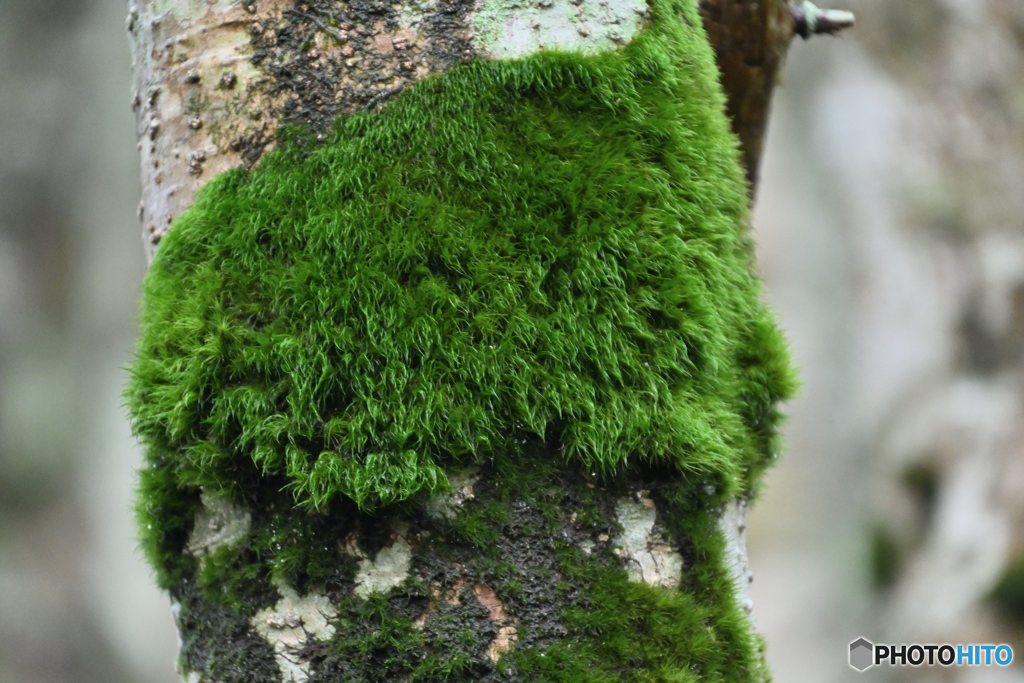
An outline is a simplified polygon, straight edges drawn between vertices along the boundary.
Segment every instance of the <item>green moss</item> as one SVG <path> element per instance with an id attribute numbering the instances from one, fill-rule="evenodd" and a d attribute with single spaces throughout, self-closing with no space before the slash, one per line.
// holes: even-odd
<path id="1" fill-rule="evenodd" d="M 760 646 L 736 602 L 717 519 L 726 496 L 706 481 L 670 470 L 635 465 L 613 478 L 592 478 L 551 458 L 553 452 L 534 442 L 534 458 L 500 455 L 481 468 L 472 499 L 465 501 L 454 518 L 431 518 L 420 505 L 362 516 L 351 502 L 314 515 L 292 505 L 290 493 L 279 490 L 284 478 L 261 481 L 243 501 L 252 514 L 251 532 L 236 545 L 217 549 L 200 564 L 193 558 L 181 565 L 171 592 L 182 605 L 183 667 L 217 680 L 242 680 L 258 683 L 278 680 L 268 645 L 247 627 L 255 612 L 278 601 L 270 575 L 304 592 L 324 593 L 339 612 L 330 641 L 309 641 L 302 653 L 311 666 L 311 682 L 375 683 L 388 680 L 497 682 L 502 681 L 723 681 L 752 683 L 766 678 Z M 678 588 L 657 588 L 629 581 L 625 562 L 615 551 L 614 538 L 621 533 L 616 516 L 618 502 L 637 491 L 650 491 L 666 541 L 683 554 L 683 575 Z M 345 549 L 350 538 L 371 558 L 388 543 L 395 519 L 402 521 L 413 550 L 410 576 L 401 586 L 363 601 L 354 594 L 355 560 Z M 491 588 L 518 632 L 514 648 L 495 666 L 486 653 L 499 628 L 473 592 L 480 583 Z"/>
<path id="2" fill-rule="evenodd" d="M 571 599 L 560 605 L 566 636 L 543 646 L 517 648 L 510 652 L 522 680 L 583 683 L 597 681 L 663 682 L 674 681 L 760 681 L 766 678 L 758 643 L 732 595 L 732 578 L 723 567 L 724 539 L 715 527 L 717 518 L 704 495 L 698 495 L 691 486 L 663 480 L 664 486 L 656 494 L 661 521 L 678 533 L 674 538 L 687 540 L 689 548 L 685 585 L 679 590 L 667 590 L 629 581 L 618 562 L 595 562 L 584 556 L 577 547 L 567 544 L 559 548 L 559 571 L 565 579 L 566 592 L 572 591 Z"/>
<path id="3" fill-rule="evenodd" d="M 169 590 L 174 587 L 183 572 L 194 571 L 195 559 L 183 553 L 194 518 L 200 504 L 198 491 L 183 490 L 179 485 L 174 470 L 174 457 L 172 452 L 159 448 L 151 441 L 147 450 L 147 466 L 141 472 L 135 507 L 141 549 L 157 572 L 157 582 L 161 589 Z"/>
<path id="4" fill-rule="evenodd" d="M 899 542 L 891 531 L 881 525 L 877 525 L 870 531 L 869 564 L 871 582 L 876 590 L 883 590 L 892 586 L 898 578 L 902 563 L 902 555 Z"/>
<path id="5" fill-rule="evenodd" d="M 298 131 L 253 171 L 233 170 L 211 181 L 163 242 L 146 281 L 142 332 L 126 395 L 136 431 L 160 466 L 149 477 L 173 478 L 178 487 L 235 491 L 239 457 L 253 462 L 266 475 L 282 475 L 299 505 L 320 510 L 343 495 L 367 510 L 445 488 L 445 468 L 487 460 L 496 452 L 522 452 L 527 435 L 557 444 L 559 457 L 599 473 L 614 473 L 630 462 L 645 462 L 716 479 L 731 493 L 751 488 L 775 449 L 776 404 L 793 386 L 783 341 L 763 305 L 741 224 L 747 210 L 744 181 L 725 117 L 712 55 L 692 1 L 654 0 L 650 25 L 623 49 L 594 56 L 548 53 L 516 61 L 476 61 L 415 85 L 380 112 L 343 116 L 325 144 L 313 147 Z"/>
<path id="6" fill-rule="evenodd" d="M 1008 564 L 999 579 L 989 598 L 991 603 L 995 606 L 1003 617 L 1019 626 L 1024 626 L 1024 558 L 1018 558 Z"/>

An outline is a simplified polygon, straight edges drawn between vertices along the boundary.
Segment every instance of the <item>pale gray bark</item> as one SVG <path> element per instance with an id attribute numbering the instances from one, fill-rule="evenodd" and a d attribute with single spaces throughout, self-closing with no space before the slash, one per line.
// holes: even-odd
<path id="1" fill-rule="evenodd" d="M 1020 559 L 1024 543 L 1024 255 L 1024 105 L 1019 84 L 1024 80 L 1024 6 L 1014 0 L 926 2 L 914 7 L 870 5 L 877 22 L 862 38 L 884 73 L 876 75 L 890 91 L 884 102 L 888 123 L 882 131 L 896 146 L 888 188 L 865 183 L 865 203 L 876 197 L 875 209 L 859 208 L 865 227 L 856 238 L 867 284 L 859 296 L 864 318 L 860 340 L 867 369 L 863 413 L 874 453 L 874 502 L 879 532 L 891 547 L 894 574 L 885 578 L 883 619 L 894 638 L 1007 642 L 1013 629 L 988 596 L 1009 564 Z M 880 369 L 897 360 L 904 369 L 888 376 Z M 913 44 L 900 41 L 895 25 L 914 37 Z M 851 164 L 851 174 L 865 167 Z"/>
<path id="2" fill-rule="evenodd" d="M 197 190 L 217 173 L 242 163 L 241 153 L 231 148 L 232 136 L 273 126 L 273 110 L 250 94 L 260 75 L 250 63 L 250 32 L 256 17 L 238 3 L 221 0 L 208 5 L 204 0 L 152 0 L 130 4 L 127 26 L 132 48 L 134 72 L 133 108 L 136 112 L 138 144 L 142 163 L 142 198 L 138 213 L 142 223 L 149 257 L 176 216 L 193 203 Z"/>

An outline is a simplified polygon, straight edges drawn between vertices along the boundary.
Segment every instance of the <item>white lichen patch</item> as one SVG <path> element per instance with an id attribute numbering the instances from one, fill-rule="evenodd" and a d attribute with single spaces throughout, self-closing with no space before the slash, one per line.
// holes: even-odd
<path id="1" fill-rule="evenodd" d="M 646 495 L 647 491 L 639 491 L 632 497 L 619 499 L 616 503 L 616 517 L 623 531 L 613 540 L 617 555 L 627 560 L 627 569 L 630 579 L 637 582 L 644 582 L 652 586 L 677 587 L 682 575 L 682 558 L 679 552 L 664 539 L 656 526 L 657 511 L 653 500 Z"/>
<path id="2" fill-rule="evenodd" d="M 191 671 L 182 677 L 185 683 L 220 683 L 214 679 L 203 676 L 197 672 Z"/>
<path id="3" fill-rule="evenodd" d="M 425 506 L 425 510 L 430 517 L 436 520 L 446 519 L 451 520 L 455 518 L 458 510 L 467 501 L 475 497 L 473 486 L 480 479 L 479 468 L 474 467 L 449 476 L 449 484 L 451 489 L 448 493 L 431 497 Z"/>
<path id="4" fill-rule="evenodd" d="M 289 586 L 283 582 L 276 585 L 281 598 L 274 607 L 259 611 L 251 620 L 251 625 L 271 646 L 284 683 L 304 683 L 310 676 L 310 664 L 302 658 L 301 653 L 311 639 L 327 641 L 335 634 L 335 628 L 330 622 L 337 617 L 337 611 L 326 596 L 316 593 L 310 593 L 301 597 Z"/>
<path id="5" fill-rule="evenodd" d="M 411 565 L 412 549 L 402 534 L 397 534 L 393 544 L 379 551 L 374 559 L 366 558 L 360 560 L 355 580 L 356 584 L 354 591 L 358 597 L 366 599 L 372 594 L 378 592 L 386 592 L 399 585 L 408 577 Z"/>
<path id="6" fill-rule="evenodd" d="M 482 53 L 495 58 L 513 58 L 522 57 L 546 49 L 592 53 L 615 48 L 630 41 L 641 29 L 648 13 L 646 0 L 478 0 L 474 13 L 470 19 L 473 46 Z"/>
<path id="7" fill-rule="evenodd" d="M 204 491 L 201 495 L 201 508 L 197 514 L 186 548 L 187 552 L 201 558 L 211 553 L 221 546 L 238 544 L 248 533 L 251 525 L 251 516 L 248 510 L 234 504 L 227 496 L 210 494 Z"/>
<path id="8" fill-rule="evenodd" d="M 394 6 L 399 31 L 412 31 L 414 36 L 418 36 L 423 27 L 424 23 L 436 10 L 437 0 L 406 0 Z"/>
<path id="9" fill-rule="evenodd" d="M 750 588 L 753 577 L 750 569 L 745 540 L 746 523 L 745 525 L 746 502 L 739 500 L 733 500 L 724 509 L 719 519 L 718 526 L 726 541 L 725 562 L 734 584 L 736 600 L 753 624 L 753 605 Z"/>

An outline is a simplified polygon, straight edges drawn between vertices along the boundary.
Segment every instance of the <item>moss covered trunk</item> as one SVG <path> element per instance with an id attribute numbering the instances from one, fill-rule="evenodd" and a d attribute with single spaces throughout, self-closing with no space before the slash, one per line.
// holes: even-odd
<path id="1" fill-rule="evenodd" d="M 179 668 L 189 681 L 760 681 L 767 677 L 749 614 L 742 513 L 777 450 L 777 405 L 793 388 L 785 345 L 761 301 L 747 234 L 748 190 L 702 18 L 691 0 L 352 2 L 218 2 L 166 0 L 131 7 L 144 187 L 142 211 L 153 264 L 146 282 L 142 333 L 125 398 L 148 456 L 137 499 L 143 547 L 174 604 L 182 640 Z"/>
<path id="2" fill-rule="evenodd" d="M 711 486 L 696 485 L 677 476 L 629 476 L 605 487 L 575 470 L 536 463 L 521 469 L 486 467 L 455 473 L 453 492 L 402 512 L 368 515 L 347 504 L 315 515 L 295 513 L 290 494 L 268 491 L 230 502 L 201 494 L 192 502 L 199 516 L 183 555 L 172 560 L 179 577 L 171 589 L 183 635 L 180 667 L 198 681 L 454 681 L 542 680 L 553 681 L 699 680 L 755 681 L 765 679 L 756 640 L 730 592 L 726 541 L 717 527 L 719 497 Z M 266 539 L 276 558 L 269 567 L 240 535 L 243 530 Z M 223 535 L 223 529 L 238 529 L 239 537 Z"/>

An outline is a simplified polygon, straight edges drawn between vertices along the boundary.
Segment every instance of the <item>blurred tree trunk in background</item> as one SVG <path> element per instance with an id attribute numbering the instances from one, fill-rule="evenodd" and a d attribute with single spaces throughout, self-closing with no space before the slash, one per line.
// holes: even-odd
<path id="1" fill-rule="evenodd" d="M 1018 0 L 889 2 L 870 0 L 866 4 L 871 21 L 858 36 L 891 79 L 881 108 L 889 118 L 876 131 L 895 146 L 891 186 L 881 187 L 862 176 L 871 160 L 858 159 L 853 140 L 838 145 L 851 155 L 849 184 L 862 184 L 864 206 L 853 208 L 859 282 L 857 330 L 864 368 L 861 417 L 871 436 L 875 522 L 871 540 L 872 572 L 888 637 L 911 642 L 1009 642 L 1019 647 L 1024 617 L 1024 4 Z"/>
<path id="2" fill-rule="evenodd" d="M 1017 0 L 861 0 L 852 3 L 859 27 L 826 53 L 819 44 L 793 50 L 762 190 L 766 201 L 756 222 L 768 287 L 793 337 L 807 385 L 787 431 L 792 445 L 750 522 L 754 540 L 786 544 L 800 526 L 805 540 L 772 550 L 752 547 L 753 566 L 761 572 L 754 591 L 776 676 L 789 681 L 855 680 L 858 675 L 834 657 L 809 655 L 865 635 L 876 642 L 1006 642 L 1020 648 L 1024 604 L 1024 191 L 1024 5 Z M 971 671 L 945 671 L 948 680 L 968 680 Z M 924 668 L 899 675 L 931 675 Z M 791 596 L 771 605 L 775 593 Z"/>

